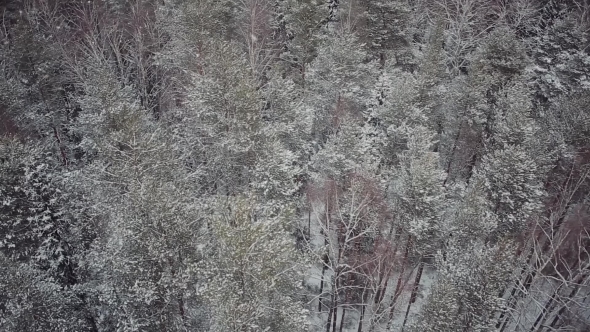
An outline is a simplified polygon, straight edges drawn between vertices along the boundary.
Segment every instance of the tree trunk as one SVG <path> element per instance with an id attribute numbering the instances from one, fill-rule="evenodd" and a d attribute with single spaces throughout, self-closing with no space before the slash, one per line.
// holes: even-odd
<path id="1" fill-rule="evenodd" d="M 331 307 L 328 313 L 328 317 L 326 327 L 326 332 L 330 332 L 331 323 L 332 317 L 332 312 L 334 309 L 335 308 Z"/>
<path id="2" fill-rule="evenodd" d="M 374 301 L 375 304 L 381 303 L 384 298 L 390 277 L 393 268 L 387 270 L 387 273 L 385 273 L 385 268 L 384 268 L 379 278 L 379 287 L 376 293 Z M 397 253 L 399 245 L 398 245 L 401 234 L 401 227 L 398 227 L 394 241 L 395 243 L 393 252 L 392 257 L 396 258 L 395 257 Z M 385 280 L 381 287 L 383 279 Z"/>
<path id="3" fill-rule="evenodd" d="M 407 241 L 403 259 L 401 268 L 396 287 L 394 294 L 392 295 L 392 299 L 390 304 L 390 308 L 387 326 L 388 331 L 391 326 L 393 316 L 396 302 L 401 293 L 403 275 L 405 271 L 406 266 L 410 248 L 412 244 L 412 238 L 410 234 Z"/>
<path id="4" fill-rule="evenodd" d="M 325 255 L 323 260 L 322 267 L 322 273 L 320 281 L 320 287 L 318 301 L 318 311 L 321 312 L 322 310 L 322 297 L 324 285 L 324 280 L 325 272 L 327 269 L 327 263 L 328 259 L 327 255 Z"/>
<path id="5" fill-rule="evenodd" d="M 534 332 L 539 323 L 543 324 L 546 319 L 546 314 L 552 310 L 555 298 L 557 297 L 561 288 L 564 284 L 560 284 L 558 288 L 553 292 L 553 294 L 547 302 L 533 324 L 530 330 L 532 332 Z"/>
<path id="6" fill-rule="evenodd" d="M 308 241 L 311 241 L 311 207 L 310 210 L 308 212 Z"/>
<path id="7" fill-rule="evenodd" d="M 415 302 L 417 295 L 418 289 L 421 279 L 423 271 L 424 264 L 421 257 L 421 259 L 419 265 L 419 266 L 415 279 L 411 294 L 410 299 L 408 303 L 407 308 L 402 326 L 402 332 L 405 327 L 407 320 L 411 307 L 411 305 Z"/>
<path id="8" fill-rule="evenodd" d="M 332 322 L 333 326 L 332 331 L 335 332 L 336 332 L 337 320 L 337 313 L 338 307 L 337 298 L 337 294 L 335 290 L 334 294 L 333 309 L 333 317 Z"/>
<path id="9" fill-rule="evenodd" d="M 366 307 L 366 290 L 363 290 L 363 296 L 362 294 L 363 304 L 361 310 L 357 332 L 362 332 L 363 323 Z"/>
<path id="10" fill-rule="evenodd" d="M 379 303 L 382 297 L 381 295 L 385 288 L 387 284 L 387 281 L 385 281 L 385 285 L 383 286 L 381 286 L 383 282 L 383 280 L 386 276 L 385 270 L 383 267 L 379 274 L 378 281 L 378 288 L 375 294 L 374 301 L 375 304 Z M 389 275 L 389 273 L 387 273 L 387 278 Z"/>
<path id="11" fill-rule="evenodd" d="M 326 329 L 327 332 L 330 332 L 330 327 L 332 324 L 332 332 L 336 332 L 337 314 L 337 290 L 338 292 L 337 285 L 337 276 L 332 276 L 331 280 L 332 286 L 332 292 L 331 299 L 330 310 L 328 314 L 328 319 Z"/>
<path id="12" fill-rule="evenodd" d="M 421 279 L 423 272 L 424 266 L 424 262 L 422 261 L 421 260 L 418 270 L 415 280 L 415 282 L 412 291 L 410 302 L 412 304 L 416 301 L 418 289 L 421 281 Z"/>
<path id="13" fill-rule="evenodd" d="M 66 153 L 60 137 L 57 129 L 54 125 L 53 127 L 54 137 L 55 137 L 57 144 L 59 148 L 61 157 L 62 157 L 62 162 L 63 164 L 67 169 L 68 165 L 68 161 Z"/>
<path id="14" fill-rule="evenodd" d="M 407 308 L 404 318 L 404 320 L 402 324 L 401 332 L 403 332 L 406 324 L 407 322 L 407 320 L 411 306 L 411 302 L 409 302 Z"/>
<path id="15" fill-rule="evenodd" d="M 386 274 L 385 278 L 386 277 L 385 281 L 382 287 L 379 288 L 376 294 L 375 299 L 375 304 L 381 303 L 383 299 L 387 289 L 389 279 L 391 272 L 391 268 Z"/>
<path id="16" fill-rule="evenodd" d="M 339 332 L 343 332 L 344 322 L 346 309 L 344 306 L 343 309 L 342 314 L 340 320 Z"/>
<path id="17" fill-rule="evenodd" d="M 461 132 L 463 126 L 462 125 L 463 122 L 461 122 L 456 136 L 455 137 L 453 145 L 451 152 L 449 156 L 449 160 L 447 165 L 446 170 L 447 175 L 443 183 L 443 187 L 447 185 L 446 184 L 450 176 L 450 170 L 452 165 L 453 157 L 457 148 L 457 147 Z"/>
<path id="18" fill-rule="evenodd" d="M 184 302 L 182 296 L 179 296 L 177 300 L 178 302 L 179 309 L 179 313 L 181 317 L 183 322 L 185 321 L 185 315 Z"/>

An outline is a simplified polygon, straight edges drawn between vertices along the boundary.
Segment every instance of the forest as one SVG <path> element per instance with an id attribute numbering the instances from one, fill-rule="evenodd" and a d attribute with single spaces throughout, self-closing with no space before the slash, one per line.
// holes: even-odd
<path id="1" fill-rule="evenodd" d="M 254 332 L 590 332 L 590 0 L 4 0 L 0 2 L 0 332 L 128 332 L 137 331 Z"/>

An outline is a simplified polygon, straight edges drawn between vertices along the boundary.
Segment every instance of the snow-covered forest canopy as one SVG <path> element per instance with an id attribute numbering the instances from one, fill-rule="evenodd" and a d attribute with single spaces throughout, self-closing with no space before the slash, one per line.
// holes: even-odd
<path id="1" fill-rule="evenodd" d="M 590 331 L 590 38 L 590 0 L 4 0 L 0 8 L 0 331 L 48 332 L 159 331 L 244 332 L 511 332 Z"/>

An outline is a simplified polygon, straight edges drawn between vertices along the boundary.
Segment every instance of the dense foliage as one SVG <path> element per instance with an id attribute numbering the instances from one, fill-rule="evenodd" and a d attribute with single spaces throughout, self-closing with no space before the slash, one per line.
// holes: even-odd
<path id="1" fill-rule="evenodd" d="M 532 331 L 590 331 L 590 74 L 590 2 L 581 0 L 198 0 L 27 0 L 2 2 L 0 42 L 0 331 L 196 331 L 225 332 Z"/>

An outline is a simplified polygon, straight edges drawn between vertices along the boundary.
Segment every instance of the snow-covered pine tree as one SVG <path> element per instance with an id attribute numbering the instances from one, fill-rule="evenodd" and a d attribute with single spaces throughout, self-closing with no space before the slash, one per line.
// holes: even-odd
<path id="1" fill-rule="evenodd" d="M 29 331 L 33 332 L 50 331 L 98 331 L 91 314 L 87 310 L 86 304 L 73 287 L 65 287 L 59 279 L 40 269 L 31 262 L 20 262 L 8 257 L 0 251 L 0 290 L 3 295 L 0 304 L 2 312 L 0 319 L 0 329 L 4 331 Z"/>
<path id="2" fill-rule="evenodd" d="M 451 239 L 445 252 L 437 254 L 437 263 L 438 277 L 428 298 L 428 304 L 424 306 L 420 317 L 412 327 L 412 331 L 456 331 L 458 326 L 463 331 L 495 331 L 495 323 L 494 314 L 502 308 L 502 299 L 497 295 L 506 285 L 514 268 L 511 263 L 514 249 L 510 244 L 499 243 L 490 247 L 480 240 L 474 240 L 469 243 L 459 244 Z"/>
<path id="3" fill-rule="evenodd" d="M 355 35 L 347 31 L 338 30 L 325 35 L 317 49 L 317 56 L 310 65 L 305 84 L 305 90 L 303 100 L 305 107 L 312 109 L 314 114 L 313 123 L 313 140 L 320 145 L 324 144 L 329 134 L 333 132 L 333 119 L 338 118 L 346 109 L 358 114 L 362 112 L 368 105 L 370 99 L 369 92 L 377 76 L 375 62 L 367 62 L 367 54 Z"/>
<path id="4" fill-rule="evenodd" d="M 209 49 L 202 56 L 202 69 L 190 73 L 191 83 L 185 88 L 186 102 L 167 116 L 177 141 L 182 143 L 178 146 L 184 150 L 183 160 L 201 177 L 200 181 L 202 190 L 228 194 L 237 193 L 245 189 L 252 178 L 252 172 L 257 160 L 257 155 L 262 147 L 260 143 L 261 110 L 264 105 L 254 74 L 249 67 L 246 55 L 236 42 L 219 42 L 209 44 Z"/>
<path id="5" fill-rule="evenodd" d="M 399 155 L 400 165 L 390 190 L 394 196 L 394 203 L 401 213 L 403 219 L 402 223 L 406 225 L 406 229 L 413 238 L 416 246 L 422 255 L 433 254 L 436 250 L 436 245 L 440 228 L 440 216 L 442 212 L 444 197 L 444 189 L 442 185 L 445 175 L 440 167 L 437 153 L 432 151 L 435 134 L 427 128 L 418 126 L 416 127 L 403 127 L 399 129 L 406 131 L 402 134 L 407 137 L 407 149 Z"/>
<path id="6" fill-rule="evenodd" d="M 445 190 L 443 184 L 445 176 L 439 165 L 438 153 L 432 151 L 435 133 L 425 127 L 419 125 L 415 126 L 401 126 L 396 129 L 397 133 L 407 141 L 407 150 L 402 151 L 398 157 L 400 164 L 394 173 L 394 177 L 390 190 L 394 212 L 398 215 L 398 227 L 407 234 L 403 260 L 395 290 L 391 298 L 389 312 L 388 329 L 391 325 L 396 303 L 402 291 L 402 282 L 407 263 L 411 258 L 418 267 L 406 312 L 403 324 L 405 327 L 411 305 L 415 300 L 419 290 L 419 286 L 423 271 L 425 258 L 435 254 L 440 245 L 442 229 L 441 217 L 444 209 Z"/>
<path id="7" fill-rule="evenodd" d="M 349 2 L 359 2 L 358 6 L 364 10 L 363 21 L 359 25 L 359 34 L 368 40 L 368 47 L 371 51 L 373 57 L 378 59 L 383 63 L 387 63 L 407 71 L 412 70 L 415 66 L 415 60 L 412 53 L 412 41 L 415 36 L 412 35 L 412 20 L 418 18 L 420 15 L 412 15 L 413 5 L 406 1 L 375 1 L 362 0 Z"/>
<path id="8" fill-rule="evenodd" d="M 299 296 L 300 280 L 304 266 L 290 233 L 289 219 L 292 218 L 292 210 L 284 209 L 276 211 L 266 209 L 258 204 L 254 196 L 246 197 L 233 197 L 229 201 L 221 200 L 210 219 L 211 245 L 204 260 L 190 269 L 198 275 L 197 291 L 199 295 L 208 306 L 209 331 L 249 331 L 253 332 L 274 331 L 307 331 L 306 312 Z"/>
<path id="9" fill-rule="evenodd" d="M 198 259 L 199 238 L 201 229 L 200 219 L 196 212 L 199 206 L 190 194 L 194 177 L 186 170 L 179 157 L 180 151 L 171 140 L 174 136 L 155 123 L 146 112 L 130 99 L 122 98 L 101 113 L 108 115 L 95 125 L 101 132 L 100 140 L 95 144 L 95 161 L 74 175 L 91 201 L 93 213 L 99 221 L 100 230 L 92 248 L 84 260 L 83 269 L 89 278 L 80 288 L 87 292 L 89 301 L 97 314 L 97 324 L 100 329 L 116 329 L 122 331 L 176 329 L 196 327 L 199 323 L 194 302 L 194 294 L 187 290 L 189 277 L 185 272 L 186 265 Z"/>
<path id="10" fill-rule="evenodd" d="M 321 34 L 324 32 L 325 22 L 329 14 L 329 9 L 327 5 L 324 1 L 307 0 L 279 0 L 277 5 L 276 16 L 276 28 L 283 43 L 283 48 L 281 49 L 280 56 L 281 61 L 279 65 L 284 68 L 286 75 L 299 84 L 304 84 L 309 65 L 316 56 Z"/>
<path id="11" fill-rule="evenodd" d="M 461 75 L 456 77 L 449 90 L 453 97 L 448 99 L 443 108 L 445 113 L 443 117 L 444 122 L 441 146 L 450 180 L 469 180 L 473 174 L 474 167 L 481 161 L 482 156 L 493 148 L 489 146 L 494 140 L 496 119 L 500 120 L 506 117 L 525 119 L 530 115 L 530 103 L 521 94 L 526 92 L 526 79 L 525 70 L 528 60 L 525 47 L 512 31 L 505 27 L 498 27 L 489 34 L 473 54 L 468 69 L 468 75 Z M 531 125 L 528 121 L 527 128 Z M 513 99 L 506 102 L 508 98 Z"/>
<path id="12" fill-rule="evenodd" d="M 539 175 L 542 171 L 522 147 L 509 145 L 505 148 L 484 156 L 481 166 L 476 172 L 475 179 L 481 178 L 486 187 L 492 206 L 492 210 L 498 217 L 498 235 L 516 235 L 527 227 L 529 218 L 539 209 L 540 200 L 543 194 Z"/>

